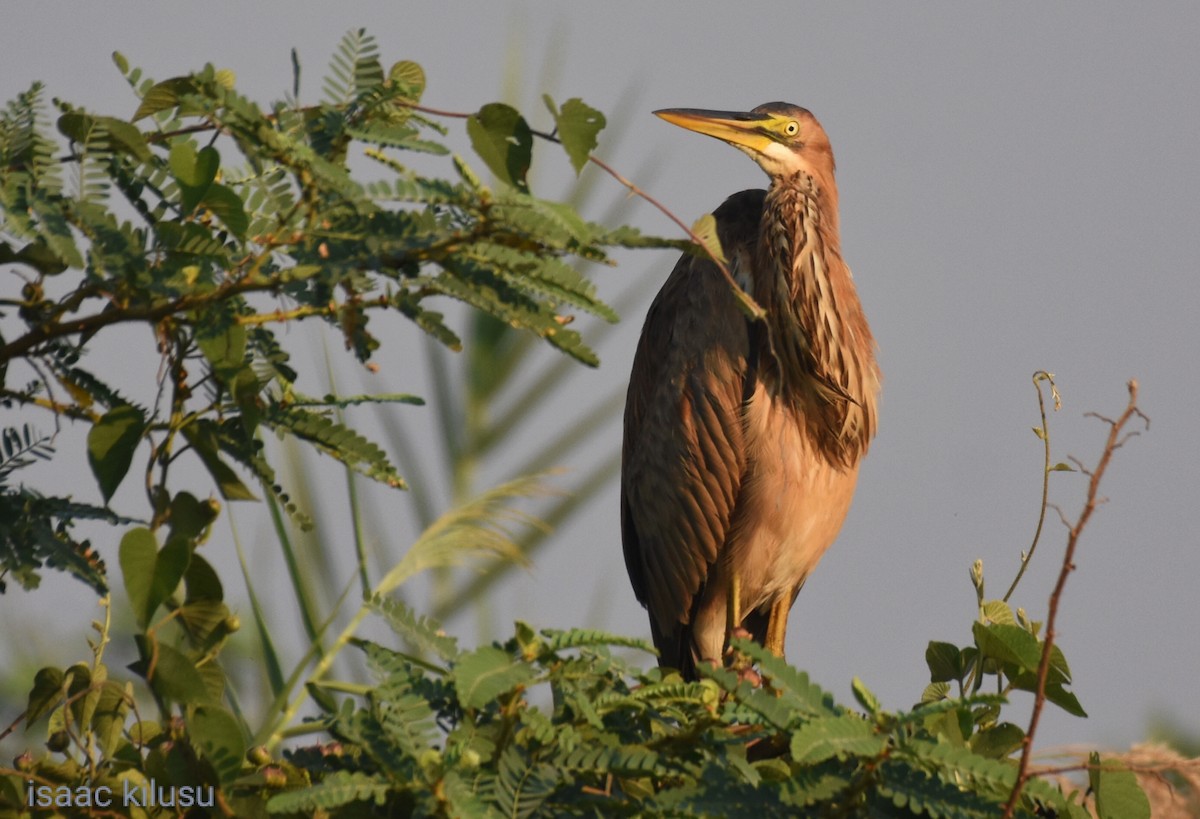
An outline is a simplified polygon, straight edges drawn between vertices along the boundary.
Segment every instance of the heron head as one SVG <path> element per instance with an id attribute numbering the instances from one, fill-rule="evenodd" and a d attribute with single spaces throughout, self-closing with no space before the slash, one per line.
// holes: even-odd
<path id="1" fill-rule="evenodd" d="M 803 172 L 823 180 L 833 181 L 834 160 L 828 137 L 817 119 L 806 108 L 782 102 L 773 102 L 761 105 L 747 112 L 678 108 L 654 111 L 657 116 L 675 125 L 720 139 L 746 153 L 773 179 Z"/>

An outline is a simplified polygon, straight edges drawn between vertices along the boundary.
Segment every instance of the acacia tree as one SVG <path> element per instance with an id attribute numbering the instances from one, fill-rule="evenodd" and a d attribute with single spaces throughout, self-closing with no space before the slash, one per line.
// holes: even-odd
<path id="1" fill-rule="evenodd" d="M 706 670 L 700 683 L 632 665 L 612 648 L 650 649 L 643 641 L 585 630 L 518 628 L 508 641 L 467 650 L 392 595 L 413 574 L 475 555 L 514 552 L 510 501 L 532 489 L 532 478 L 498 486 L 431 523 L 398 563 L 377 580 L 358 553 L 360 606 L 339 634 L 313 621 L 310 651 L 287 673 L 255 615 L 273 702 L 255 725 L 242 712 L 219 659 L 239 620 L 228 610 L 219 573 L 199 551 L 222 506 L 175 487 L 176 462 L 190 458 L 204 468 L 223 501 L 266 500 L 306 524 L 261 441 L 266 430 L 308 444 L 357 473 L 400 490 L 406 483 L 381 448 L 341 421 L 337 411 L 353 403 L 418 402 L 409 395 L 319 396 L 304 393 L 305 364 L 289 357 L 276 330 L 300 320 L 320 320 L 337 330 L 351 355 L 366 363 L 379 345 L 370 319 L 397 312 L 453 351 L 462 346 L 436 299 L 455 299 L 504 326 L 531 333 L 581 363 L 598 362 L 570 321 L 577 310 L 616 320 L 574 262 L 607 261 L 613 247 L 695 246 L 587 222 L 571 206 L 535 197 L 526 181 L 537 131 L 514 108 L 494 102 L 463 118 L 475 152 L 499 181 L 489 186 L 442 139 L 459 116 L 422 106 L 423 71 L 405 60 L 385 70 L 374 41 L 360 30 L 346 36 L 334 57 L 321 104 L 301 105 L 295 95 L 264 108 L 239 94 L 232 75 L 212 68 L 155 83 L 116 58 L 138 101 L 128 120 L 57 102 L 53 126 L 39 84 L 9 104 L 0 116 L 0 264 L 19 288 L 1 293 L 0 398 L 6 408 L 88 426 L 86 457 L 106 505 L 88 505 L 14 481 L 24 467 L 54 453 L 34 421 L 4 429 L 0 467 L 0 578 L 32 589 L 47 567 L 67 571 L 109 601 L 113 550 L 78 537 L 77 522 L 93 518 L 115 527 L 122 596 L 136 623 L 134 681 L 111 676 L 104 655 L 112 635 L 107 619 L 97 624 L 88 661 L 38 672 L 19 724 L 45 726 L 47 751 L 0 770 L 0 803 L 20 813 L 46 815 L 55 807 L 112 815 L 114 807 L 80 804 L 103 788 L 160 786 L 203 799 L 228 815 L 739 815 L 748 812 L 889 816 L 1088 815 L 1079 800 L 1034 775 L 1027 753 L 1044 702 L 1081 714 L 1066 662 L 1048 627 L 985 595 L 981 569 L 974 575 L 980 603 L 968 646 L 931 642 L 926 658 L 933 682 L 910 712 L 888 712 L 856 681 L 857 710 L 842 706 L 798 671 L 751 644 L 735 640 L 736 663 L 759 671 Z M 117 389 L 104 362 L 87 357 L 92 338 L 127 323 L 150 327 L 160 363 L 143 399 Z M 605 118 L 575 98 L 543 114 L 577 172 L 588 162 Z M 1088 766 L 1102 817 L 1145 816 L 1145 800 L 1128 771 L 1096 759 Z M 333 679 L 332 662 L 351 644 L 361 650 L 378 683 L 370 688 Z M 1034 690 L 1037 704 L 1028 732 L 1002 718 L 1005 693 Z M 358 626 L 371 613 L 392 626 L 400 647 L 355 639 Z M 116 510 L 108 504 L 132 472 L 144 486 L 144 508 Z M 1132 396 L 1095 473 L 1088 505 L 1113 449 L 1137 410 Z M 449 179 L 417 171 L 416 153 L 448 157 Z M 354 173 L 350 158 L 360 152 L 377 165 L 368 181 Z M 114 808 L 121 815 L 172 815 L 143 803 Z M 281 751 L 285 738 L 320 734 L 317 744 Z M 549 688 L 552 708 L 530 705 L 530 690 Z M 321 716 L 301 723 L 301 707 L 311 702 Z"/>

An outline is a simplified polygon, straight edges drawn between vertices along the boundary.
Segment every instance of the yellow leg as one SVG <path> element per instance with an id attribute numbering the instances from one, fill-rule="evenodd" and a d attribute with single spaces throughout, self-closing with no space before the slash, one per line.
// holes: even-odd
<path id="1" fill-rule="evenodd" d="M 765 645 L 772 654 L 782 658 L 784 654 L 784 648 L 788 618 L 794 597 L 781 597 L 772 604 L 769 616 Z"/>
<path id="2" fill-rule="evenodd" d="M 735 571 L 731 573 L 727 598 L 726 615 L 726 644 L 732 634 L 741 624 L 742 619 L 740 593 L 740 579 Z"/>

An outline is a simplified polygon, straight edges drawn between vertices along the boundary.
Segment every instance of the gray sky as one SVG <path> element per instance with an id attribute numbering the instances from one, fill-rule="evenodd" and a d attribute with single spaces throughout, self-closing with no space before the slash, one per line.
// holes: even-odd
<path id="1" fill-rule="evenodd" d="M 734 191 L 766 182 L 755 165 L 720 143 L 670 127 L 648 113 L 662 107 L 747 108 L 777 98 L 807 106 L 822 120 L 838 158 L 844 247 L 878 341 L 885 380 L 880 425 L 847 525 L 798 600 L 791 619 L 789 657 L 845 702 L 856 673 L 892 708 L 908 708 L 928 681 L 922 654 L 929 638 L 965 643 L 975 604 L 966 569 L 981 556 L 995 597 L 1004 591 L 1033 532 L 1040 490 L 1041 445 L 1029 430 L 1038 420 L 1029 376 L 1041 367 L 1056 373 L 1066 406 L 1051 422 L 1056 461 L 1074 455 L 1094 463 L 1106 429 L 1083 412 L 1119 413 L 1128 377 L 1138 377 L 1153 430 L 1119 452 L 1066 591 L 1059 632 L 1088 721 L 1047 711 L 1041 743 L 1128 743 L 1139 738 L 1151 713 L 1170 714 L 1186 730 L 1200 733 L 1197 510 L 1200 505 L 1200 437 L 1197 433 L 1200 273 L 1200 55 L 1200 6 L 1191 3 L 997 4 L 895 4 L 544 2 L 461 4 L 336 3 L 301 12 L 297 3 L 210 3 L 191 6 L 114 3 L 29 5 L 0 35 L 0 93 L 6 101 L 39 78 L 53 94 L 105 113 L 133 112 L 133 98 L 108 57 L 116 49 L 159 80 L 211 62 L 236 71 L 240 90 L 266 102 L 290 88 L 289 48 L 300 49 L 307 100 L 316 99 L 329 56 L 346 29 L 365 25 L 381 44 L 385 60 L 420 61 L 429 77 L 427 104 L 466 111 L 503 96 L 506 71 L 517 77 L 520 107 L 538 116 L 541 92 L 582 98 L 610 115 L 625 103 L 630 112 L 597 151 L 690 222 Z M 496 600 L 496 618 L 548 625 L 586 624 L 648 636 L 648 625 L 623 576 L 614 485 Z M 643 303 L 600 350 L 603 367 L 575 374 L 569 415 L 625 381 L 645 307 Z M 1016 601 L 1042 619 L 1065 539 L 1052 514 L 1039 556 Z M 597 277 L 610 296 L 646 277 L 660 283 L 674 262 L 668 253 L 642 253 Z M 424 373 L 409 360 L 383 357 L 385 389 L 424 392 Z M 1073 517 L 1083 494 L 1080 475 L 1054 475 L 1051 495 Z M 671 233 L 667 221 L 642 205 L 629 217 L 647 231 Z M 37 598 L 10 591 L 0 614 L 15 617 Z M 80 613 L 66 621 L 71 635 L 90 617 L 87 593 L 75 585 Z M 619 448 L 620 424 L 613 423 L 595 457 Z M 555 176 L 540 194 L 559 197 L 565 188 Z M 224 529 L 207 549 L 231 551 Z M 64 441 L 60 462 L 83 463 Z M 542 149 L 537 165 L 566 164 Z M 1027 700 L 1008 717 L 1025 724 Z M 82 643 L 60 659 L 80 659 Z M 95 500 L 86 481 L 76 492 Z"/>

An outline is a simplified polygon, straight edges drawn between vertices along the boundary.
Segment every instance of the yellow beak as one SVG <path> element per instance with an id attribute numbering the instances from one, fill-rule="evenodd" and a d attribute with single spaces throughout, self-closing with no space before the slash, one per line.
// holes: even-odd
<path id="1" fill-rule="evenodd" d="M 773 120 L 772 115 L 764 113 L 679 108 L 656 110 L 654 114 L 674 125 L 719 139 L 760 155 L 773 140 L 761 129 L 762 124 Z"/>

